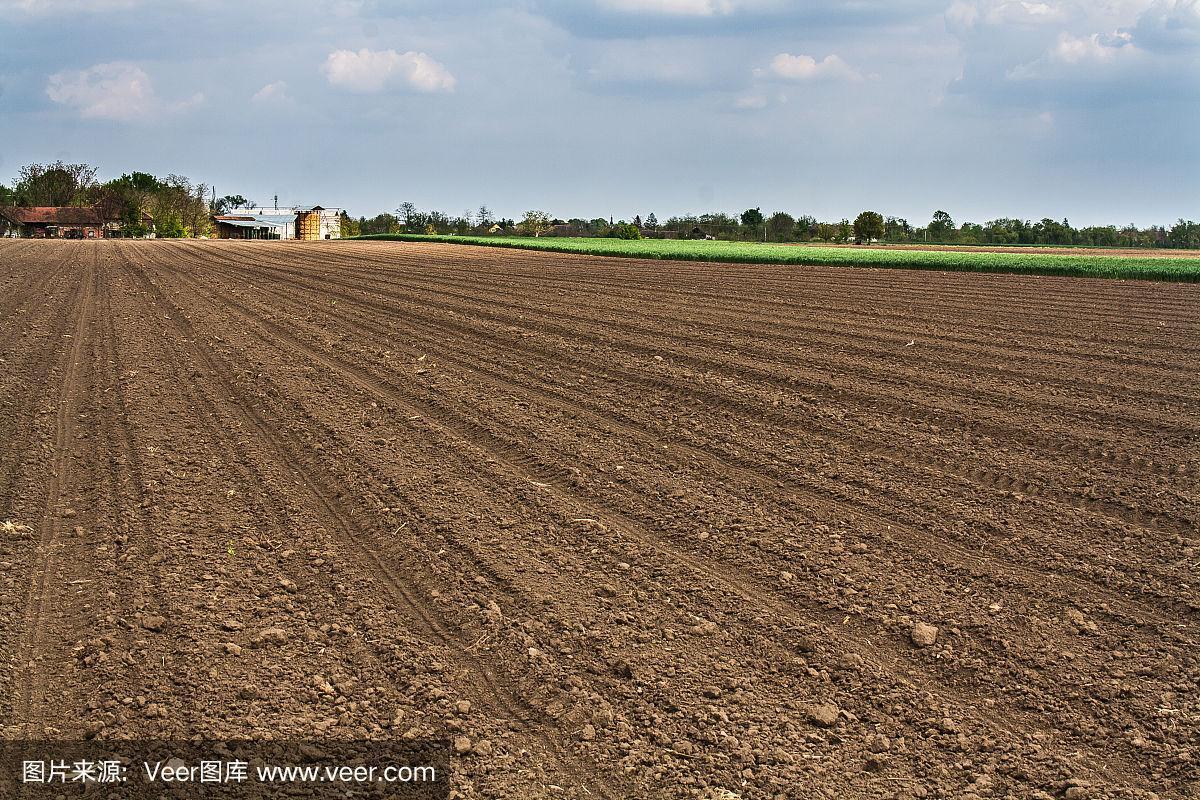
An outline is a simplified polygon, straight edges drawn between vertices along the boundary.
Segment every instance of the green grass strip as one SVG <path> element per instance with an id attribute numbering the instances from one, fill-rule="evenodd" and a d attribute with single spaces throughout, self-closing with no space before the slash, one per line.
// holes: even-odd
<path id="1" fill-rule="evenodd" d="M 627 240 L 591 238 L 543 237 L 538 238 L 400 234 L 378 234 L 353 238 L 360 240 L 384 240 L 447 243 L 592 255 L 687 261 L 942 270 L 1188 282 L 1200 282 L 1200 257 L 1151 257 L 1108 255 L 1067 255 L 1018 252 L 1008 253 L 916 250 L 879 248 L 841 248 L 716 241 L 647 239 Z"/>

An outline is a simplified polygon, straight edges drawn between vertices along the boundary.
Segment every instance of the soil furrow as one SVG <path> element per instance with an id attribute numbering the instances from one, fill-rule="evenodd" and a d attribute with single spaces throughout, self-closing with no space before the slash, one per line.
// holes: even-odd
<path id="1" fill-rule="evenodd" d="M 732 799 L 1088 796 L 1105 800 L 1185 799 L 1199 776 L 1198 490 L 1196 286 L 765 265 L 680 264 L 410 243 L 0 242 L 0 500 L 0 734 L 108 739 L 303 738 L 452 741 L 455 797 Z"/>
<path id="2" fill-rule="evenodd" d="M 542 485 L 552 486 L 571 493 L 517 445 L 497 438 L 496 434 L 480 426 L 473 426 L 463 420 L 456 420 L 426 406 L 409 405 L 411 409 L 425 415 L 436 416 L 440 424 L 449 424 L 461 433 L 466 441 L 486 446 L 493 455 L 515 465 L 530 475 L 530 480 Z M 695 569 L 704 570 L 694 559 L 676 548 L 648 538 L 644 522 L 635 520 L 612 509 L 583 505 L 580 512 L 593 514 L 619 529 L 628 538 L 633 538 L 658 549 L 673 560 L 680 561 Z M 373 391 L 382 399 L 412 403 L 412 398 L 398 398 L 394 385 L 391 389 L 382 386 L 369 377 L 351 372 L 350 377 Z M 705 577 L 729 586 L 754 586 L 754 580 L 744 573 L 737 573 L 731 578 L 712 572 L 710 566 Z M 349 368 L 334 361 L 292 339 L 287 339 L 293 346 L 303 350 L 308 357 L 318 360 L 341 374 L 346 375 Z M 740 593 L 746 600 L 761 603 L 770 595 L 762 590 L 755 594 Z M 818 611 L 815 607 L 802 612 L 792 608 L 791 619 L 816 613 L 831 617 L 827 612 Z M 248 310 L 242 320 L 248 325 L 265 327 L 255 321 L 255 315 Z M 1038 583 L 1032 581 L 1020 587 L 1027 591 Z M 893 662 L 887 670 L 894 673 L 901 669 Z M 771 598 L 775 608 L 781 601 L 777 598 Z M 876 653 L 880 643 L 876 638 Z M 582 502 L 576 496 L 573 502 Z"/>

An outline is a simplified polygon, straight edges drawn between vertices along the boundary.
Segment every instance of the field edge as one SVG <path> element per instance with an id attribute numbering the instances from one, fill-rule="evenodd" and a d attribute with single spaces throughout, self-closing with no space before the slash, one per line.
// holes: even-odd
<path id="1" fill-rule="evenodd" d="M 824 253 L 794 245 L 762 245 L 755 243 L 718 243 L 734 247 L 746 247 L 748 252 L 731 256 L 728 251 L 706 253 L 701 250 L 635 250 L 635 244 L 672 240 L 641 240 L 637 242 L 587 238 L 524 239 L 418 234 L 371 234 L 347 238 L 342 241 L 389 241 L 428 242 L 597 256 L 677 261 L 923 270 L 1098 278 L 1188 283 L 1200 282 L 1200 261 L 1189 259 L 1014 253 L 979 253 L 955 251 L 887 250 L 834 250 Z M 772 247 L 792 249 L 795 254 L 780 252 Z M 766 252 L 752 253 L 750 248 L 763 248 Z"/>

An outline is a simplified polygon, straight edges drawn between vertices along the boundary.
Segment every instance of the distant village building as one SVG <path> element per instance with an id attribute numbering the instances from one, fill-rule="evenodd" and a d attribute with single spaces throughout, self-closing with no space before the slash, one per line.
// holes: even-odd
<path id="1" fill-rule="evenodd" d="M 341 209 L 329 208 L 318 206 L 304 206 L 285 208 L 255 208 L 235 213 L 214 216 L 213 221 L 217 239 L 289 239 L 310 240 L 341 239 Z"/>
<path id="2" fill-rule="evenodd" d="M 41 238 L 94 239 L 120 237 L 123 225 L 122 220 L 106 215 L 97 207 L 0 207 L 0 234 L 8 237 Z M 153 221 L 149 214 L 142 213 L 142 223 L 147 229 L 152 228 Z"/>

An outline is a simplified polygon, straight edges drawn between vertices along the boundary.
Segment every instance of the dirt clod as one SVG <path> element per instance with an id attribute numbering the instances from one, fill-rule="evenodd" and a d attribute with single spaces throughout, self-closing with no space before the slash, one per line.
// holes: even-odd
<path id="1" fill-rule="evenodd" d="M 270 646 L 276 646 L 284 644 L 291 638 L 288 632 L 280 628 L 269 628 L 261 631 L 254 636 L 250 641 L 250 646 L 259 648 Z"/>
<path id="2" fill-rule="evenodd" d="M 918 647 L 929 647 L 935 644 L 939 635 L 939 627 L 922 622 L 918 622 L 911 627 L 910 636 L 912 643 Z"/>
<path id="3" fill-rule="evenodd" d="M 839 717 L 840 710 L 834 703 L 823 703 L 811 706 L 808 710 L 809 719 L 816 725 L 822 727 L 831 727 L 836 724 Z"/>

